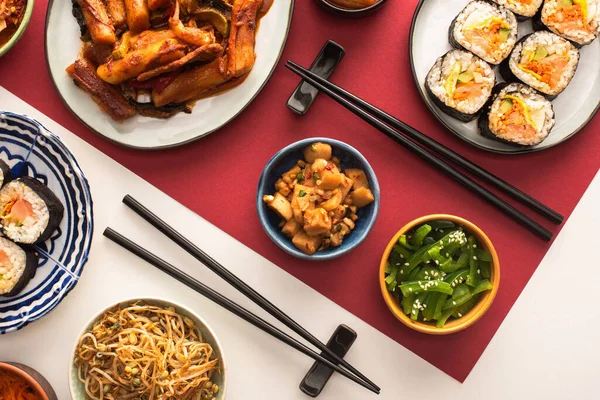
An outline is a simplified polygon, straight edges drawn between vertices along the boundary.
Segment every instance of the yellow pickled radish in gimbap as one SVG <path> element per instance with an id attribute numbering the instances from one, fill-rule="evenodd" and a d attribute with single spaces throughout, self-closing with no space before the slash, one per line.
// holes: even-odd
<path id="1" fill-rule="evenodd" d="M 533 17 L 537 13 L 543 2 L 543 0 L 492 0 L 498 5 L 506 8 L 515 14 L 519 18 L 524 20 L 524 19 Z"/>
<path id="2" fill-rule="evenodd" d="M 600 33 L 600 0 L 545 0 L 541 12 L 534 20 L 534 26 L 537 30 L 546 28 L 580 46 L 591 43 Z"/>
<path id="3" fill-rule="evenodd" d="M 2 160 L 0 160 L 0 188 L 4 185 L 12 180 L 12 175 L 11 170 L 7 163 Z"/>
<path id="4" fill-rule="evenodd" d="M 539 31 L 526 37 L 516 45 L 509 59 L 502 64 L 500 70 L 504 78 L 508 81 L 518 80 L 532 87 L 552 99 L 562 92 L 571 81 L 576 71 L 579 61 L 579 50 L 571 43 L 565 39 L 553 33 L 546 31 Z"/>
<path id="5" fill-rule="evenodd" d="M 470 2 L 453 21 L 449 29 L 449 41 L 453 47 L 470 51 L 487 62 L 495 65 L 504 60 L 511 52 L 517 40 L 518 32 L 518 25 L 515 15 L 509 10 L 485 1 L 478 0 Z"/>
<path id="6" fill-rule="evenodd" d="M 452 50 L 437 59 L 427 76 L 425 84 L 428 95 L 437 106 L 450 116 L 466 122 L 472 120 L 476 117 L 490 97 L 495 83 L 495 73 L 487 63 L 471 53 L 463 50 Z"/>
<path id="7" fill-rule="evenodd" d="M 32 244 L 47 240 L 58 227 L 63 216 L 64 208 L 60 201 L 50 189 L 32 177 L 23 177 L 12 181 L 3 187 L 0 191 L 0 224 L 4 235 L 16 243 Z"/>
<path id="8" fill-rule="evenodd" d="M 25 249 L 5 238 L 0 238 L 0 296 L 13 296 L 19 293 L 35 275 L 38 263 L 38 257 L 35 252 L 27 248 Z"/>
<path id="9" fill-rule="evenodd" d="M 551 102 L 528 86 L 518 83 L 500 84 L 495 90 L 496 94 L 491 104 L 479 119 L 479 128 L 482 135 L 499 141 L 522 146 L 533 146 L 542 142 L 549 134 L 555 123 L 555 117 Z"/>

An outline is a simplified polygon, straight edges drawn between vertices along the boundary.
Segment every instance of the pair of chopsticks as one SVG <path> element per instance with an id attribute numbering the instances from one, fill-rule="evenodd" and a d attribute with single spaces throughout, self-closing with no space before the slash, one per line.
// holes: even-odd
<path id="1" fill-rule="evenodd" d="M 486 182 L 527 206 L 555 224 L 561 224 L 564 217 L 547 206 L 511 185 L 445 146 L 394 117 L 336 85 L 291 61 L 287 61 L 286 67 L 298 75 L 304 80 L 386 135 L 393 140 L 424 159 L 468 189 L 472 191 L 544 240 L 548 241 L 552 240 L 552 233 L 541 225 L 472 179 L 448 162 L 452 162 L 468 171 L 476 177 Z"/>
<path id="2" fill-rule="evenodd" d="M 319 354 L 263 319 L 217 292 L 115 231 L 109 227 L 104 232 L 104 236 L 206 297 L 244 320 L 311 358 L 325 365 L 376 394 L 380 393 L 380 388 L 346 361 L 337 355 L 299 324 L 226 268 L 217 262 L 169 225 L 128 194 L 122 202 L 178 245 L 266 311 L 324 353 L 324 355 Z"/>

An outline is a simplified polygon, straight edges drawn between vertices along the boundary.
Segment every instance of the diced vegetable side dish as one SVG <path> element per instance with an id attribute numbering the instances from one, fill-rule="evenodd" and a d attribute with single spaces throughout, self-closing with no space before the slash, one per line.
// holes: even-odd
<path id="1" fill-rule="evenodd" d="M 484 292 L 493 289 L 490 280 L 491 254 L 479 244 L 475 237 L 467 233 L 459 226 L 449 221 L 432 221 L 421 225 L 399 238 L 388 259 L 385 272 L 385 281 L 389 292 L 398 299 L 405 314 L 415 321 L 435 323 L 435 327 L 442 328 L 450 318 L 459 319 L 468 313 L 477 303 Z"/>
<path id="2" fill-rule="evenodd" d="M 341 171 L 340 159 L 332 156 L 332 147 L 328 144 L 317 142 L 304 149 L 304 160 L 300 160 L 276 182 L 274 195 L 265 195 L 262 200 L 282 218 L 281 227 L 284 234 L 292 239 L 293 245 L 310 256 L 317 251 L 341 245 L 344 237 L 353 230 L 358 219 L 357 210 L 368 205 L 374 201 L 374 196 L 370 189 L 368 180 L 363 170 L 350 168 Z"/>

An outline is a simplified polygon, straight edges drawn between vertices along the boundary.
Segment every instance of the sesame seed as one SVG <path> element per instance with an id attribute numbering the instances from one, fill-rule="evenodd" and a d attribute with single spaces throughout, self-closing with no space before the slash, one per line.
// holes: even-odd
<path id="1" fill-rule="evenodd" d="M 456 301 L 453 301 L 453 305 L 456 305 Z"/>
<path id="2" fill-rule="evenodd" d="M 410 293 L 411 292 L 413 291 L 412 288 L 408 287 L 410 288 L 408 288 Z"/>
<path id="3" fill-rule="evenodd" d="M 479 268 L 477 271 L 478 275 L 479 274 L 481 273 Z"/>
<path id="4" fill-rule="evenodd" d="M 403 264 L 406 266 L 407 266 L 411 265 L 408 263 Z"/>
<path id="5" fill-rule="evenodd" d="M 458 316 L 460 317 L 464 316 L 460 313 L 458 313 Z"/>
<path id="6" fill-rule="evenodd" d="M 477 245 L 475 244 L 473 244 L 473 248 L 477 248 Z"/>
<path id="7" fill-rule="evenodd" d="M 477 260 L 477 257 L 475 256 L 472 257 L 474 258 L 472 259 Z"/>
<path id="8" fill-rule="evenodd" d="M 403 269 L 400 269 L 400 273 L 403 274 L 404 273 Z"/>
<path id="9" fill-rule="evenodd" d="M 404 257 L 401 253 L 400 255 L 400 258 L 403 259 L 404 259 Z"/>

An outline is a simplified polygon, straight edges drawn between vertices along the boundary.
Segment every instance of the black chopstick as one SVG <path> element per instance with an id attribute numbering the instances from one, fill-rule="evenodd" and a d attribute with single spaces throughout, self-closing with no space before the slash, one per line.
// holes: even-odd
<path id="1" fill-rule="evenodd" d="M 308 74 L 316 81 L 328 89 L 364 109 L 379 119 L 421 144 L 439 153 L 448 159 L 464 168 L 476 176 L 491 184 L 534 210 L 549 220 L 557 224 L 562 223 L 564 217 L 557 212 L 491 173 L 440 143 L 378 108 L 351 93 L 323 78 L 315 74 Z M 311 72 L 289 60 L 288 64 L 305 73 Z"/>
<path id="2" fill-rule="evenodd" d="M 317 361 L 326 365 L 351 380 L 379 395 L 379 390 L 374 388 L 346 370 L 333 363 L 296 340 L 261 318 L 182 271 L 152 253 L 109 227 L 103 232 L 104 236 L 189 287 L 227 310 L 284 343 Z"/>
<path id="3" fill-rule="evenodd" d="M 324 93 L 393 140 L 407 148 L 414 153 L 418 155 L 472 191 L 509 216 L 514 220 L 524 226 L 536 235 L 546 241 L 550 241 L 553 235 L 550 231 L 479 184 L 468 177 L 459 170 L 444 161 L 404 136 L 390 126 L 382 122 L 365 111 L 321 84 L 313 78 L 313 74 L 309 71 L 297 67 L 288 62 L 285 66 Z"/>
<path id="4" fill-rule="evenodd" d="M 227 282 L 251 300 L 303 338 L 323 352 L 330 358 L 344 367 L 366 382 L 379 392 L 380 388 L 346 361 L 331 350 L 314 336 L 295 321 L 230 271 L 216 261 L 169 225 L 132 197 L 127 194 L 123 199 L 123 203 L 161 232 Z"/>

